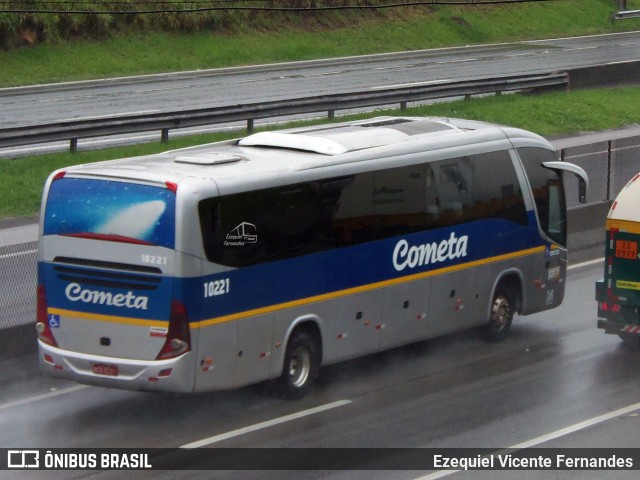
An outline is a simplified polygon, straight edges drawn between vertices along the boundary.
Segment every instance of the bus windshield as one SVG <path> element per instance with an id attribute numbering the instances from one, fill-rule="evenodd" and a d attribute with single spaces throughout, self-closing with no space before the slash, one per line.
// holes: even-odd
<path id="1" fill-rule="evenodd" d="M 544 167 L 542 163 L 556 160 L 554 152 L 542 148 L 527 147 L 517 149 L 530 183 L 540 222 L 540 226 L 545 234 L 552 240 L 562 246 L 566 246 L 567 238 L 566 211 L 566 204 L 561 174 L 557 171 Z"/>
<path id="2" fill-rule="evenodd" d="M 64 235 L 103 240 L 155 245 L 174 249 L 175 240 L 175 194 L 166 188 L 141 184 L 102 180 L 65 177 L 52 182 L 47 200 L 44 222 L 44 235 Z"/>

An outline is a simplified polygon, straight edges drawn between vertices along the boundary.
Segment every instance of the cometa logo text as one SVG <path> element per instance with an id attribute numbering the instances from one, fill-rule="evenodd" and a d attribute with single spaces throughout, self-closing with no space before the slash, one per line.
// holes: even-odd
<path id="1" fill-rule="evenodd" d="M 412 269 L 421 266 L 438 263 L 467 256 L 468 236 L 465 235 L 458 238 L 453 231 L 448 239 L 444 239 L 439 242 L 434 242 L 410 246 L 408 242 L 404 239 L 400 240 L 395 246 L 393 254 L 393 264 L 396 271 L 401 271 L 407 268 Z"/>
<path id="2" fill-rule="evenodd" d="M 117 294 L 96 290 L 82 289 L 81 285 L 74 283 L 70 283 L 65 290 L 65 294 L 68 299 L 73 302 L 81 301 L 85 303 L 89 303 L 146 310 L 148 306 L 148 297 L 144 296 L 135 296 L 131 290 L 125 294 Z"/>

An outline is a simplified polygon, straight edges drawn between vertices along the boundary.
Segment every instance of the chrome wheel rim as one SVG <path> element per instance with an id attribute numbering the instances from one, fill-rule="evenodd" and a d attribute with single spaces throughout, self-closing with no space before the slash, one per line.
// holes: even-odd
<path id="1" fill-rule="evenodd" d="M 311 357 L 309 351 L 305 348 L 301 346 L 295 349 L 291 357 L 289 368 L 289 377 L 293 386 L 299 388 L 305 385 L 309 377 L 311 369 Z"/>
<path id="2" fill-rule="evenodd" d="M 498 296 L 495 300 L 493 305 L 491 321 L 496 326 L 498 330 L 501 330 L 508 326 L 511 313 L 510 305 L 507 299 L 502 296 Z"/>

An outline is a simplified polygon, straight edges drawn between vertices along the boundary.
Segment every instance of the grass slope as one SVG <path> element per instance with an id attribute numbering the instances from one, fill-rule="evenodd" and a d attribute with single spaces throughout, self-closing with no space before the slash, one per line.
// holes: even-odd
<path id="1" fill-rule="evenodd" d="M 640 87 L 626 87 L 615 89 L 603 89 L 550 93 L 538 96 L 516 95 L 495 96 L 417 107 L 402 111 L 398 110 L 382 111 L 373 114 L 352 116 L 348 118 L 360 118 L 376 115 L 403 115 L 456 117 L 483 120 L 528 129 L 544 136 L 552 136 L 577 132 L 609 129 L 640 122 Z M 0 204 L 0 218 L 31 216 L 38 212 L 42 188 L 47 175 L 55 169 L 76 164 L 147 154 L 241 136 L 242 132 L 235 134 L 203 135 L 173 140 L 168 145 L 159 143 L 84 152 L 73 154 L 66 152 L 12 160 L 0 160 L 0 191 L 4 192 Z M 345 121 L 344 117 L 335 121 Z"/>
<path id="2" fill-rule="evenodd" d="M 191 34 L 167 33 L 152 31 L 144 33 L 122 32 L 102 41 L 76 40 L 0 52 L 0 87 L 57 82 L 119 76 L 322 58 L 430 48 L 448 46 L 615 32 L 640 28 L 640 20 L 628 20 L 612 23 L 609 16 L 616 8 L 615 0 L 558 0 L 549 2 L 523 3 L 494 6 L 469 6 L 409 7 L 371 12 L 322 13 L 309 16 L 286 14 L 261 14 L 245 25 L 235 25 L 232 29 L 219 32 L 199 31 Z"/>

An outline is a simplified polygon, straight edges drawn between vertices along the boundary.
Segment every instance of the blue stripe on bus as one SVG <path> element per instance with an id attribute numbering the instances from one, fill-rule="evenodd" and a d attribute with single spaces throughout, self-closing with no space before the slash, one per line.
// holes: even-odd
<path id="1" fill-rule="evenodd" d="M 191 322 L 200 322 L 345 291 L 382 282 L 395 280 L 449 267 L 458 266 L 528 250 L 542 246 L 538 231 L 506 220 L 490 219 L 352 246 L 329 250 L 319 253 L 242 268 L 204 277 L 183 278 L 161 277 L 155 290 L 137 291 L 133 289 L 94 287 L 90 285 L 72 286 L 73 282 L 59 279 L 52 264 L 43 263 L 39 265 L 40 274 L 47 278 L 47 301 L 50 308 L 95 314 L 121 318 L 124 324 L 127 318 L 167 321 L 169 317 L 171 299 L 176 299 L 185 303 Z M 221 285 L 220 296 L 207 291 L 207 285 L 217 281 Z M 428 250 L 429 256 L 420 264 L 420 249 Z M 531 211 L 529 217 L 530 225 L 537 225 Z M 398 252 L 395 267 L 394 251 Z"/>
<path id="2" fill-rule="evenodd" d="M 188 291 L 194 291 L 203 299 L 200 320 L 206 320 L 291 302 L 387 281 L 457 265 L 461 265 L 542 246 L 538 232 L 505 220 L 491 219 L 364 244 L 235 270 L 198 279 L 188 279 Z M 402 240 L 408 248 L 400 249 L 399 253 L 420 245 L 439 246 L 444 243 L 439 262 L 436 249 L 436 261 L 414 266 L 407 265 L 399 272 L 394 264 L 394 252 Z M 225 280 L 229 280 L 229 291 L 218 295 L 206 297 L 203 286 L 210 282 Z M 456 248 L 466 236 L 465 255 L 455 256 Z M 399 267 L 408 259 L 408 255 L 402 257 Z M 415 247 L 412 254 L 417 257 L 419 250 Z M 196 308 L 195 301 L 190 307 Z"/>

